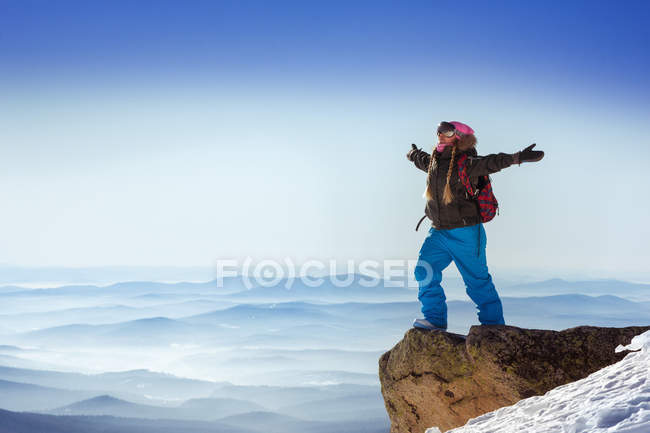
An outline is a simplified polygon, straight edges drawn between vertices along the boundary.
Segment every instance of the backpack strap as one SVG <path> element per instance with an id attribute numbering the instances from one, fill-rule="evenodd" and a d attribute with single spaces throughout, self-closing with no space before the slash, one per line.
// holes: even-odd
<path id="1" fill-rule="evenodd" d="M 421 222 L 426 218 L 426 213 L 419 221 L 416 226 L 415 231 L 417 231 L 419 227 Z"/>
<path id="2" fill-rule="evenodd" d="M 466 171 L 467 155 L 465 154 L 459 157 L 458 161 L 459 177 L 461 182 L 466 189 L 470 197 L 475 198 L 478 192 L 478 188 L 476 192 L 472 186 Z"/>

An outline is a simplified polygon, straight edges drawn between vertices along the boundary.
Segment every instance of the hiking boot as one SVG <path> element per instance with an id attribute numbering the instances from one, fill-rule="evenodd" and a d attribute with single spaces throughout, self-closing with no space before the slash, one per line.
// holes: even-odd
<path id="1" fill-rule="evenodd" d="M 413 327 L 431 330 L 435 330 L 446 331 L 446 328 L 437 327 L 427 320 L 425 319 L 415 319 L 413 323 Z"/>

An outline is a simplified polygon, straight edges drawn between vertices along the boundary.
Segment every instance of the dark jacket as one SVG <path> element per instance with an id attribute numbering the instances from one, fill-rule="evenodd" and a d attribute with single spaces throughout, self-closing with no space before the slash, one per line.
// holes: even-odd
<path id="1" fill-rule="evenodd" d="M 467 147 L 458 146 L 454 158 L 454 166 L 450 179 L 450 187 L 453 194 L 453 201 L 446 206 L 442 201 L 451 155 L 451 146 L 446 147 L 442 153 L 434 150 L 434 158 L 428 180 L 433 184 L 434 198 L 427 201 L 425 208 L 425 216 L 429 218 L 436 229 L 449 229 L 479 224 L 481 220 L 478 202 L 470 197 L 460 180 L 457 165 L 458 158 L 463 154 L 467 154 L 466 170 L 471 183 L 475 187 L 478 183 L 479 176 L 492 174 L 513 164 L 513 158 L 512 154 L 503 153 L 491 154 L 484 156 L 478 156 L 473 144 Z M 415 150 L 413 157 L 413 161 L 416 167 L 428 173 L 431 155 L 421 150 Z"/>

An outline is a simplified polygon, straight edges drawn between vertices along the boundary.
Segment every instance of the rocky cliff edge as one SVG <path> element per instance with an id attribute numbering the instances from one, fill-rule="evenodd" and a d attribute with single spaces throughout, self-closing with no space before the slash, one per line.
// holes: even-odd
<path id="1" fill-rule="evenodd" d="M 443 431 L 463 425 L 470 419 L 534 395 L 541 395 L 558 386 L 581 379 L 598 370 L 622 359 L 628 352 L 615 353 L 616 346 L 629 344 L 633 336 L 644 333 L 649 327 L 606 328 L 583 326 L 560 331 L 526 329 L 502 325 L 489 326 L 473 326 L 466 337 L 441 331 L 432 331 L 413 328 L 407 331 L 403 339 L 379 358 L 379 375 L 386 408 L 391 421 L 391 433 L 423 433 L 428 427 L 437 426 Z"/>

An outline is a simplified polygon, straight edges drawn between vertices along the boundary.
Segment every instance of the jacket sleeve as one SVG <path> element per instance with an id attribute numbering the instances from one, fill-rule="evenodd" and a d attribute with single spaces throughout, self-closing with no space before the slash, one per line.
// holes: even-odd
<path id="1" fill-rule="evenodd" d="M 504 168 L 507 168 L 514 163 L 512 154 L 504 153 L 498 153 L 496 154 L 491 154 L 483 156 L 472 156 L 468 157 L 467 171 L 467 175 L 472 178 L 476 178 L 483 175 L 488 175 L 499 171 Z"/>
<path id="2" fill-rule="evenodd" d="M 416 167 L 428 173 L 428 168 L 430 161 L 430 154 L 419 149 L 414 153 L 413 162 Z"/>

